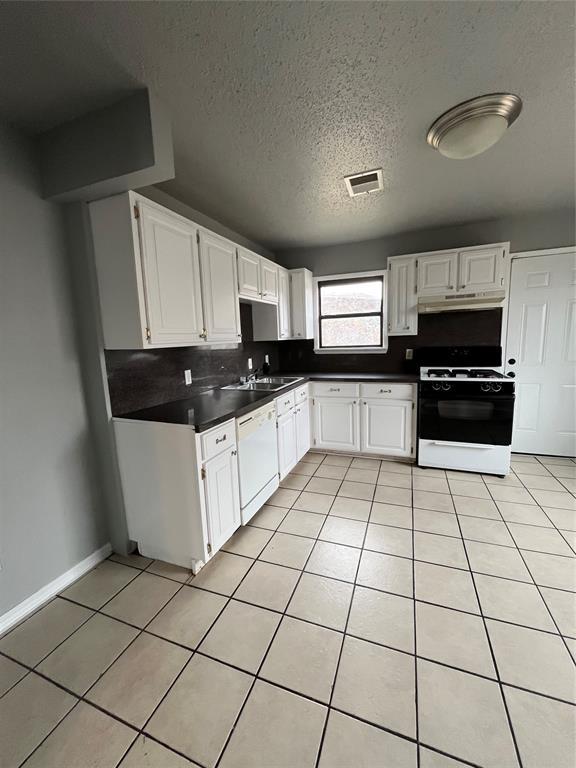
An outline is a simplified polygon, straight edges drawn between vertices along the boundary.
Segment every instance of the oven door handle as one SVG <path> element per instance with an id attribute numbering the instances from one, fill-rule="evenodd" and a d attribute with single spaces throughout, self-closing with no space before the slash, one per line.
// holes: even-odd
<path id="1" fill-rule="evenodd" d="M 452 441 L 433 441 L 432 444 L 434 445 L 454 447 L 463 448 L 476 449 L 474 450 L 480 449 L 489 450 L 494 447 L 490 445 L 484 445 L 476 443 L 450 442 Z"/>

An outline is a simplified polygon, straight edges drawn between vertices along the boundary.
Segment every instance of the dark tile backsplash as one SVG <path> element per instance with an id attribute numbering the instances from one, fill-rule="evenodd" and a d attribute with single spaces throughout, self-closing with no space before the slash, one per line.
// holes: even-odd
<path id="1" fill-rule="evenodd" d="M 278 370 L 278 342 L 253 342 L 251 306 L 240 304 L 243 343 L 237 347 L 226 349 L 208 349 L 196 347 L 185 347 L 150 350 L 107 350 L 105 354 L 112 411 L 116 415 L 192 396 L 205 390 L 235 382 L 239 377 L 248 373 L 247 360 L 252 356 L 254 367 L 261 368 L 265 353 L 269 355 L 272 370 Z M 191 369 L 193 382 L 190 386 L 184 384 L 184 369 Z"/>
<path id="2" fill-rule="evenodd" d="M 499 345 L 502 316 L 502 309 L 492 309 L 463 312 L 455 311 L 419 315 L 418 324 L 418 334 L 414 336 L 390 336 L 387 354 L 315 354 L 313 350 L 313 341 L 293 341 L 279 343 L 279 363 L 282 371 L 291 372 L 353 372 L 360 371 L 368 373 L 384 372 L 389 373 L 400 373 L 416 371 L 414 365 L 404 359 L 407 347 L 413 349 L 426 346 L 479 345 Z"/>
<path id="3" fill-rule="evenodd" d="M 395 373 L 410 372 L 414 370 L 405 359 L 405 349 L 426 346 L 465 345 L 481 344 L 500 345 L 501 309 L 420 315 L 418 336 L 390 337 L 388 354 L 328 355 L 314 355 L 313 341 L 253 342 L 252 313 L 250 305 L 240 304 L 243 343 L 235 349 L 209 349 L 194 347 L 161 349 L 149 351 L 105 351 L 112 411 L 115 415 L 189 397 L 202 391 L 234 382 L 247 373 L 247 359 L 252 356 L 254 366 L 261 368 L 265 353 L 269 355 L 272 370 L 307 372 L 378 372 Z M 184 369 L 192 370 L 193 384 L 187 387 L 184 382 Z"/>

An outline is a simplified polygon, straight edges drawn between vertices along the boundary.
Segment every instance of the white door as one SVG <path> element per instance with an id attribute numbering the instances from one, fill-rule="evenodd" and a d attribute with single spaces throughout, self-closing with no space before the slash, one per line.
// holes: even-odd
<path id="1" fill-rule="evenodd" d="M 188 345 L 202 343 L 203 320 L 198 250 L 196 237 L 197 231 L 193 224 L 140 202 L 139 207 L 139 221 L 145 297 L 151 344 L 177 344 Z"/>
<path id="2" fill-rule="evenodd" d="M 418 257 L 418 296 L 424 296 L 445 295 L 453 293 L 456 289 L 457 271 L 457 262 L 458 254 L 454 252 L 448 252 Z"/>
<path id="3" fill-rule="evenodd" d="M 296 444 L 296 452 L 298 461 L 308 452 L 311 446 L 311 435 L 310 406 L 309 401 L 307 399 L 295 407 Z"/>
<path id="4" fill-rule="evenodd" d="M 263 259 L 260 262 L 261 297 L 267 301 L 276 302 L 278 301 L 278 267 L 273 263 Z"/>
<path id="5" fill-rule="evenodd" d="M 206 338 L 207 342 L 239 342 L 241 337 L 240 331 L 239 304 L 237 290 L 236 255 L 234 245 L 226 240 L 210 233 L 201 231 L 200 236 L 200 258 Z"/>
<path id="6" fill-rule="evenodd" d="M 406 401 L 383 399 L 370 399 L 361 401 L 361 451 L 367 453 L 374 453 L 387 456 L 408 457 L 412 456 L 412 401 Z"/>
<path id="7" fill-rule="evenodd" d="M 278 287 L 279 291 L 278 302 L 278 339 L 289 339 L 291 335 L 290 310 L 290 279 L 288 271 L 283 269 L 278 269 Z"/>
<path id="8" fill-rule="evenodd" d="M 277 422 L 278 452 L 278 462 L 280 479 L 283 479 L 297 463 L 296 432 L 296 417 L 294 408 L 285 414 L 279 417 Z"/>
<path id="9" fill-rule="evenodd" d="M 389 262 L 388 305 L 389 335 L 417 335 L 418 325 L 417 296 L 416 289 L 416 257 L 406 257 L 404 258 L 392 258 Z"/>
<path id="10" fill-rule="evenodd" d="M 516 382 L 516 397 L 512 447 L 513 451 L 551 455 L 576 456 L 576 252 L 512 259 L 512 266 L 508 321 L 506 372 L 514 374 Z"/>
<path id="11" fill-rule="evenodd" d="M 204 484 L 205 499 L 207 512 L 211 552 L 216 552 L 230 537 L 240 525 L 240 508 L 237 457 L 237 451 L 232 448 L 205 463 L 204 467 L 205 471 Z"/>
<path id="12" fill-rule="evenodd" d="M 504 248 L 487 248 L 464 251 L 459 252 L 459 277 L 458 290 L 467 292 L 490 291 L 503 288 L 505 253 Z"/>
<path id="13" fill-rule="evenodd" d="M 358 451 L 360 447 L 359 431 L 358 404 L 357 400 L 335 397 L 318 397 L 313 400 L 314 446 L 345 451 Z"/>
<path id="14" fill-rule="evenodd" d="M 260 256 L 241 249 L 238 249 L 237 263 L 238 271 L 238 284 L 239 294 L 244 297 L 253 298 L 260 298 L 261 289 L 260 286 Z"/>

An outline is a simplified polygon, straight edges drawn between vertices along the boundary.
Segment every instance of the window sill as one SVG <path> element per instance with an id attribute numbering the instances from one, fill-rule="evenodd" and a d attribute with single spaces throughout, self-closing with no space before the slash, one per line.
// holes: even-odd
<path id="1" fill-rule="evenodd" d="M 387 347 L 377 348 L 353 347 L 349 348 L 327 349 L 314 348 L 314 353 L 322 355 L 325 354 L 335 355 L 342 354 L 385 354 L 389 351 Z"/>

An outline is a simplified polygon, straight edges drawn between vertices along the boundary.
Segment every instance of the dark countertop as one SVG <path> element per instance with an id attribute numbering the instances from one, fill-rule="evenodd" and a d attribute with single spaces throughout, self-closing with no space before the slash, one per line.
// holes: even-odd
<path id="1" fill-rule="evenodd" d="M 326 380 L 360 382 L 386 382 L 417 383 L 419 379 L 417 374 L 399 373 L 401 374 L 385 373 L 308 373 L 291 372 L 283 373 L 281 372 L 274 375 L 285 376 L 300 376 L 304 377 L 310 381 L 322 381 Z"/>
<path id="2" fill-rule="evenodd" d="M 114 416 L 119 419 L 187 425 L 194 427 L 196 432 L 202 432 L 230 419 L 239 417 L 274 400 L 283 394 L 302 385 L 305 381 L 342 380 L 363 382 L 378 381 L 405 382 L 416 382 L 418 377 L 405 374 L 323 374 L 290 373 L 273 374 L 278 375 L 303 377 L 302 380 L 274 392 L 219 389 L 213 389 L 186 399 L 166 403 L 148 408 Z"/>

